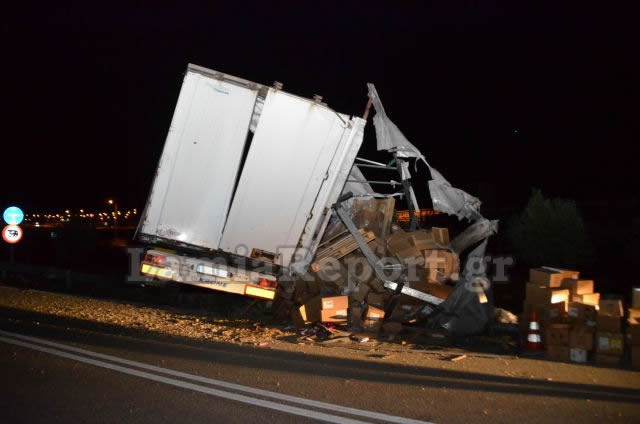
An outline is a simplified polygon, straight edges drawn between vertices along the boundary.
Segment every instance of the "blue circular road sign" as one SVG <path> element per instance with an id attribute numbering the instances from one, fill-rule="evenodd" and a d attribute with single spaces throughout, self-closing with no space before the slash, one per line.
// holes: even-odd
<path id="1" fill-rule="evenodd" d="M 7 208 L 4 212 L 3 217 L 4 221 L 9 225 L 17 225 L 21 224 L 24 218 L 24 213 L 20 208 L 13 206 Z"/>

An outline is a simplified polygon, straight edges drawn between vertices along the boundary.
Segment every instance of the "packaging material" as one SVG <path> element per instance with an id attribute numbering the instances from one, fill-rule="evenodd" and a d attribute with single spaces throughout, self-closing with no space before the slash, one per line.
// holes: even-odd
<path id="1" fill-rule="evenodd" d="M 636 369 L 640 369 L 640 346 L 636 345 L 635 345 L 631 347 L 631 363 L 633 368 Z"/>
<path id="2" fill-rule="evenodd" d="M 629 308 L 628 311 L 628 318 L 640 318 L 640 308 Z"/>
<path id="3" fill-rule="evenodd" d="M 527 323 L 531 316 L 531 312 L 535 310 L 537 319 L 542 323 L 563 323 L 567 321 L 567 312 L 566 314 L 564 302 L 553 304 L 533 304 L 525 303 L 523 310 Z"/>
<path id="4" fill-rule="evenodd" d="M 590 294 L 594 292 L 594 284 L 593 280 L 566 279 L 562 281 L 561 287 L 565 288 L 570 290 L 571 295 L 575 295 Z"/>
<path id="5" fill-rule="evenodd" d="M 614 332 L 597 331 L 596 336 L 596 351 L 601 354 L 610 355 L 614 355 L 621 356 L 623 352 L 624 346 L 624 339 L 622 334 Z"/>
<path id="6" fill-rule="evenodd" d="M 447 228 L 436 227 L 432 227 L 431 231 L 432 235 L 434 241 L 441 246 L 446 246 L 450 245 L 449 232 Z"/>
<path id="7" fill-rule="evenodd" d="M 317 322 L 321 321 L 322 299 L 320 296 L 315 296 L 307 301 L 304 305 L 300 306 L 298 310 L 300 315 L 300 319 L 305 323 Z"/>
<path id="8" fill-rule="evenodd" d="M 541 267 L 552 271 L 563 274 L 563 279 L 579 279 L 581 274 L 577 271 L 570 270 L 559 268 L 552 267 L 548 266 Z"/>
<path id="9" fill-rule="evenodd" d="M 329 309 L 321 309 L 321 322 L 346 322 L 348 317 L 347 314 L 348 309 L 342 309 L 333 308 Z"/>
<path id="10" fill-rule="evenodd" d="M 595 360 L 596 364 L 603 365 L 619 365 L 621 356 L 617 355 L 610 355 L 597 352 L 595 356 Z"/>
<path id="11" fill-rule="evenodd" d="M 620 332 L 621 328 L 622 318 L 620 317 L 610 316 L 598 314 L 596 321 L 596 326 L 599 331 L 603 331 Z"/>
<path id="12" fill-rule="evenodd" d="M 347 309 L 349 301 L 347 296 L 336 296 L 332 297 L 322 297 L 322 309 L 339 309 L 337 310 Z"/>
<path id="13" fill-rule="evenodd" d="M 624 313 L 623 304 L 621 300 L 599 300 L 599 315 L 603 315 L 615 317 L 623 317 Z"/>
<path id="14" fill-rule="evenodd" d="M 459 260 L 457 254 L 447 250 L 441 249 L 428 249 L 423 251 L 424 257 L 425 268 L 427 271 L 427 278 L 429 282 L 443 282 L 459 272 Z"/>
<path id="15" fill-rule="evenodd" d="M 627 335 L 627 340 L 630 345 L 635 346 L 640 346 L 640 318 L 628 318 Z"/>
<path id="16" fill-rule="evenodd" d="M 373 331 L 377 331 L 381 327 L 384 317 L 384 311 L 381 309 L 372 306 L 368 306 L 367 309 L 364 321 L 363 322 L 363 326 L 366 330 Z"/>
<path id="17" fill-rule="evenodd" d="M 635 287 L 633 288 L 632 289 L 632 308 L 640 308 L 640 287 Z"/>
<path id="18" fill-rule="evenodd" d="M 539 285 L 539 283 L 528 282 L 526 286 L 526 302 L 534 304 L 547 304 L 564 302 L 568 302 L 570 294 L 568 289 L 554 289 Z"/>
<path id="19" fill-rule="evenodd" d="M 580 348 L 570 348 L 570 359 L 572 362 L 581 363 L 586 363 L 588 359 L 588 351 L 584 349 Z"/>
<path id="20" fill-rule="evenodd" d="M 594 305 L 590 305 L 576 302 L 570 302 L 568 305 L 568 318 L 570 323 L 587 324 L 585 325 L 595 326 L 596 322 L 597 314 L 596 308 Z"/>
<path id="21" fill-rule="evenodd" d="M 569 352 L 570 350 L 568 346 L 548 345 L 546 352 L 548 358 L 556 360 L 562 360 L 564 361 L 569 360 Z"/>
<path id="22" fill-rule="evenodd" d="M 419 230 L 414 232 L 408 233 L 412 243 L 418 250 L 433 249 L 440 247 L 435 241 L 432 233 L 425 230 Z"/>
<path id="23" fill-rule="evenodd" d="M 547 346 L 569 346 L 569 324 L 554 324 L 556 323 L 547 325 L 546 330 L 546 337 L 545 342 Z"/>
<path id="24" fill-rule="evenodd" d="M 600 297 L 600 293 L 592 293 L 590 294 L 576 295 L 572 295 L 571 297 L 571 301 L 598 306 L 599 305 Z"/>
<path id="25" fill-rule="evenodd" d="M 541 286 L 556 288 L 561 287 L 563 279 L 565 278 L 563 273 L 555 271 L 545 268 L 531 268 L 529 275 L 529 281 L 537 284 Z"/>
<path id="26" fill-rule="evenodd" d="M 585 325 L 575 325 L 570 329 L 569 334 L 569 348 L 575 348 L 582 349 L 588 351 L 593 350 L 594 344 L 594 337 L 595 333 L 593 328 Z"/>

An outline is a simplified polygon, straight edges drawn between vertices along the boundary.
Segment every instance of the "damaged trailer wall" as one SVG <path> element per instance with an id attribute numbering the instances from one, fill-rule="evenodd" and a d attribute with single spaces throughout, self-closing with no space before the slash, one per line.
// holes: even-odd
<path id="1" fill-rule="evenodd" d="M 324 182 L 329 176 L 329 168 L 348 129 L 349 117 L 337 113 L 324 105 L 277 90 L 270 89 L 266 99 L 242 173 L 220 244 L 222 250 L 250 257 L 257 252 L 265 252 L 272 257 L 274 262 L 286 267 L 290 264 L 294 251 L 298 246 L 304 227 L 313 214 L 314 205 Z M 348 170 L 354 163 L 352 159 L 342 165 Z M 338 185 L 344 184 L 346 173 Z"/>
<path id="2" fill-rule="evenodd" d="M 252 89 L 207 75 L 191 64 L 186 73 L 148 202 L 139 225 L 138 234 L 213 249 L 218 248 L 232 195 L 257 95 L 257 88 Z"/>

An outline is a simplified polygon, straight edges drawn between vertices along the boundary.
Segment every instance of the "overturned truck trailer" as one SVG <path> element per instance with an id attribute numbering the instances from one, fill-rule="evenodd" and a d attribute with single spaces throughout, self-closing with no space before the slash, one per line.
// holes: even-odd
<path id="1" fill-rule="evenodd" d="M 303 273 L 313 257 L 331 214 L 330 206 L 337 200 L 349 175 L 363 138 L 366 120 L 339 113 L 322 103 L 321 98 L 307 99 L 285 92 L 279 82 L 270 87 L 197 66 L 189 63 L 150 194 L 135 236 L 138 240 L 159 247 L 147 251 L 141 270 L 147 276 L 250 296 L 273 299 L 278 276 L 289 274 L 293 268 Z"/>

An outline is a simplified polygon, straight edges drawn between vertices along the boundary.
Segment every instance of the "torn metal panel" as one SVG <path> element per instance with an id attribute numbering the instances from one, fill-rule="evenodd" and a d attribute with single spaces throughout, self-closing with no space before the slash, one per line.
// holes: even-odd
<path id="1" fill-rule="evenodd" d="M 482 218 L 470 226 L 455 238 L 451 243 L 451 247 L 458 253 L 462 252 L 472 245 L 497 233 L 498 227 L 498 220 L 489 221 L 488 219 Z"/>
<path id="2" fill-rule="evenodd" d="M 474 221 L 483 217 L 479 212 L 481 204 L 480 200 L 462 190 L 455 188 L 434 168 L 430 167 L 432 178 L 429 182 L 429 188 L 434 209 L 438 211 L 457 216 L 460 219 L 467 218 Z"/>
<path id="3" fill-rule="evenodd" d="M 372 99 L 376 114 L 373 119 L 376 132 L 377 146 L 377 150 L 382 150 L 393 151 L 397 153 L 399 157 L 407 158 L 411 157 L 424 159 L 422 153 L 408 140 L 394 123 L 390 120 L 385 111 L 379 96 L 373 84 L 368 83 L 369 97 Z"/>

